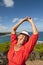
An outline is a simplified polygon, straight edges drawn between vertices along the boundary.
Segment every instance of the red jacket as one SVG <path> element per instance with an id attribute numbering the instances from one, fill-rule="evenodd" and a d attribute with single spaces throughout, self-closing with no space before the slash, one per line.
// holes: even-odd
<path id="1" fill-rule="evenodd" d="M 18 51 L 14 51 L 14 47 L 17 42 L 17 38 L 16 34 L 11 34 L 11 44 L 9 48 L 8 55 L 8 65 L 26 65 L 25 62 L 27 59 L 29 55 L 32 51 L 36 43 L 38 38 L 38 34 L 32 34 L 32 36 L 30 36 L 29 40 L 26 44 L 25 42 L 25 45 L 21 46 L 20 50 Z"/>

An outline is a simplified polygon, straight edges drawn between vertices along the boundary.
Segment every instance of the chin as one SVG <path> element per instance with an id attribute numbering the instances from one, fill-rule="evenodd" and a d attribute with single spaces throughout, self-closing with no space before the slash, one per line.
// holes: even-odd
<path id="1" fill-rule="evenodd" d="M 21 44 L 24 45 L 26 43 L 24 42 Z"/>

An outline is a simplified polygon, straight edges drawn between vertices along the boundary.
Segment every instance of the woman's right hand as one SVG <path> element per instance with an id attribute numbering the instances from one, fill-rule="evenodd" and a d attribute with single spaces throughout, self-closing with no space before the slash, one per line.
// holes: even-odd
<path id="1" fill-rule="evenodd" d="M 27 21 L 31 23 L 32 21 L 33 23 L 33 19 L 31 17 L 27 17 Z"/>
<path id="2" fill-rule="evenodd" d="M 27 21 L 31 23 L 33 21 L 31 17 L 27 17 L 22 19 L 23 22 Z"/>

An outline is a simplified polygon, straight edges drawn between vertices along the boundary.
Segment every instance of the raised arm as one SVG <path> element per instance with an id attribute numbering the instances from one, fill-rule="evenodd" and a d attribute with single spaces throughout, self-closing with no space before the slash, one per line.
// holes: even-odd
<path id="1" fill-rule="evenodd" d="M 32 27 L 32 31 L 33 33 L 30 37 L 28 41 L 24 46 L 24 58 L 26 59 L 32 51 L 38 39 L 38 32 L 36 27 L 32 19 L 28 17 L 27 19 L 28 23 L 29 21 Z"/>
<path id="2" fill-rule="evenodd" d="M 25 20 L 26 22 L 26 18 L 23 19 L 16 24 L 16 25 L 12 27 L 11 32 L 11 37 L 10 35 L 11 43 L 12 45 L 10 46 L 14 46 L 13 43 L 14 45 L 17 41 L 17 38 L 16 31 L 20 24 L 21 25 Z"/>
<path id="3" fill-rule="evenodd" d="M 29 18 L 29 16 L 27 20 L 28 20 L 28 23 L 29 21 L 32 27 L 32 30 L 33 34 L 38 34 L 37 28 L 36 27 L 32 19 L 33 18 Z"/>
<path id="4" fill-rule="evenodd" d="M 12 27 L 11 32 L 13 34 L 15 34 L 18 27 L 25 21 L 27 21 L 27 18 L 25 18 L 23 19 L 16 24 L 16 25 Z"/>

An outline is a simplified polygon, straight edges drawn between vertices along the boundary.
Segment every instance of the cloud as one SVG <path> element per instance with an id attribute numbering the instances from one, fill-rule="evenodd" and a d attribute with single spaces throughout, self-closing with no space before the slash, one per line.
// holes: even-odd
<path id="1" fill-rule="evenodd" d="M 43 19 L 41 19 L 39 20 L 43 22 Z"/>
<path id="2" fill-rule="evenodd" d="M 15 22 L 19 20 L 19 18 L 14 18 L 12 22 Z"/>
<path id="3" fill-rule="evenodd" d="M 5 7 L 13 7 L 15 2 L 12 0 L 3 0 L 3 3 Z"/>
<path id="4" fill-rule="evenodd" d="M 43 22 L 43 19 L 41 18 L 35 18 L 37 17 L 33 18 L 34 22 L 39 22 L 37 23 L 42 22 Z M 15 22 L 20 21 L 24 18 L 13 18 L 13 21 L 11 22 Z"/>
<path id="5" fill-rule="evenodd" d="M 34 18 L 35 21 L 39 19 L 38 18 Z"/>
<path id="6" fill-rule="evenodd" d="M 0 16 L 0 23 L 6 22 L 4 23 L 9 22 L 9 20 L 7 16 Z"/>
<path id="7" fill-rule="evenodd" d="M 13 19 L 12 23 L 13 22 L 21 21 L 23 19 L 21 18 L 13 18 Z"/>
<path id="8" fill-rule="evenodd" d="M 43 21 L 43 18 L 32 18 L 36 21 L 36 20 L 39 21 L 37 20 L 42 21 Z"/>
<path id="9" fill-rule="evenodd" d="M 0 32 L 3 32 L 8 31 L 8 27 L 4 26 L 1 24 L 0 25 Z"/>

